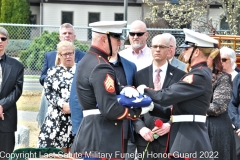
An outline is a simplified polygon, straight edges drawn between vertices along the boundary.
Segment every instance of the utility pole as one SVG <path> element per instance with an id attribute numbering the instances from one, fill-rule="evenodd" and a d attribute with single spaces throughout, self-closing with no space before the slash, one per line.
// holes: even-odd
<path id="1" fill-rule="evenodd" d="M 40 25 L 43 25 L 43 0 L 41 0 L 40 5 Z M 40 27 L 40 36 L 42 33 L 42 27 Z"/>
<path id="2" fill-rule="evenodd" d="M 124 21 L 127 21 L 127 17 L 128 13 L 127 15 L 128 7 L 128 0 L 124 0 Z"/>

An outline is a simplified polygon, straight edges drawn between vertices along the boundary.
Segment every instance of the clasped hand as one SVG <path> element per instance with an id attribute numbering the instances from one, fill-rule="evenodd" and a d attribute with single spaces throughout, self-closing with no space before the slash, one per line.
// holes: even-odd
<path id="1" fill-rule="evenodd" d="M 148 87 L 147 86 L 143 84 L 144 85 L 139 85 L 137 88 L 138 92 L 142 95 L 144 95 L 144 89 Z"/>
<path id="2" fill-rule="evenodd" d="M 129 98 L 136 97 L 134 98 L 139 97 L 139 93 L 135 88 L 128 86 L 126 87 L 124 87 L 120 93 L 120 94 L 124 95 Z"/>
<path id="3" fill-rule="evenodd" d="M 3 121 L 4 119 L 4 117 L 3 108 L 0 104 L 0 117 Z"/>
<path id="4" fill-rule="evenodd" d="M 148 87 L 145 85 L 139 85 L 136 90 L 135 88 L 130 86 L 124 87 L 120 93 L 120 94 L 124 95 L 129 98 L 136 97 L 134 98 L 139 97 L 139 92 L 142 96 L 144 93 L 144 89 Z"/>

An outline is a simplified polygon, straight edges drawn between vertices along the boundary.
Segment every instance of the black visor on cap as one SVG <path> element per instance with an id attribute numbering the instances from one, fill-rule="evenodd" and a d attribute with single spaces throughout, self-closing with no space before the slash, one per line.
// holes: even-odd
<path id="1" fill-rule="evenodd" d="M 125 38 L 121 35 L 123 34 L 111 33 L 112 32 L 109 33 L 111 37 L 118 39 L 125 40 Z"/>
<path id="2" fill-rule="evenodd" d="M 179 48 L 185 48 L 194 47 L 195 45 L 196 44 L 188 41 L 185 41 L 184 43 L 179 46 Z"/>

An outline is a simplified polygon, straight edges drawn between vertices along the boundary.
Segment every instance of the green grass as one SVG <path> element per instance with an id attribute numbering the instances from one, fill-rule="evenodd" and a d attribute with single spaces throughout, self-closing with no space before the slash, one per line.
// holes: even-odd
<path id="1" fill-rule="evenodd" d="M 38 75 L 24 75 L 24 79 L 39 79 L 41 77 Z"/>
<path id="2" fill-rule="evenodd" d="M 24 91 L 22 95 L 17 102 L 17 108 L 18 110 L 27 111 L 37 111 L 35 112 L 39 111 L 40 104 L 41 98 L 41 91 L 38 92 Z"/>
<path id="3" fill-rule="evenodd" d="M 37 91 L 31 92 L 33 91 L 23 91 L 22 95 L 17 102 L 17 108 L 18 110 L 27 111 L 34 111 L 38 112 L 39 110 L 41 98 L 41 91 L 35 92 Z M 18 121 L 18 125 L 19 124 L 26 126 L 30 131 L 29 147 L 31 147 L 35 148 L 37 145 L 38 138 L 39 132 L 38 123 L 36 120 L 32 121 L 25 121 L 21 120 L 23 121 Z M 15 149 L 17 149 L 16 147 Z"/>

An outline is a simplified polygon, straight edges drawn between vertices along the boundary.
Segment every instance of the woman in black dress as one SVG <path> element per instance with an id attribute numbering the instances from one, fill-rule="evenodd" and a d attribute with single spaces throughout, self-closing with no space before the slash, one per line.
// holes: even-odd
<path id="1" fill-rule="evenodd" d="M 207 119 L 206 123 L 211 144 L 212 145 L 213 153 L 208 153 L 213 155 L 217 160 L 236 160 L 235 146 L 235 142 L 233 133 L 232 124 L 227 112 L 227 108 L 231 98 L 232 86 L 231 75 L 226 73 L 222 71 L 223 69 L 220 54 L 211 54 L 208 59 L 208 67 L 212 69 L 212 79 L 213 93 L 211 102 L 209 108 L 207 112 Z"/>

